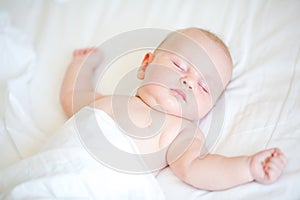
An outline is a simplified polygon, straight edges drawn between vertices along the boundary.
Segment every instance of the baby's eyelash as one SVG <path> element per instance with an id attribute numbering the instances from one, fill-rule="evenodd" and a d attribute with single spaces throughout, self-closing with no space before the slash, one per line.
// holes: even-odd
<path id="1" fill-rule="evenodd" d="M 206 83 L 202 81 L 201 80 L 198 84 L 204 92 L 209 93 L 208 87 Z"/>
<path id="2" fill-rule="evenodd" d="M 177 63 L 173 61 L 172 62 L 178 69 L 182 71 L 186 71 L 186 69 Z"/>

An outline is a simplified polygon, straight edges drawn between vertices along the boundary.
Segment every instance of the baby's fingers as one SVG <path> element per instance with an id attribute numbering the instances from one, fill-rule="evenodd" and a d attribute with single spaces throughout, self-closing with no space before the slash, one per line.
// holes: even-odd
<path id="1" fill-rule="evenodd" d="M 279 161 L 285 166 L 287 163 L 287 159 L 284 155 L 280 150 L 281 149 L 276 148 L 275 149 L 272 155 L 272 159 L 278 159 L 278 163 Z"/>
<path id="2" fill-rule="evenodd" d="M 287 158 L 283 155 L 285 154 L 281 154 L 279 157 L 279 158 L 284 165 L 284 167 L 287 163 Z"/>
<path id="3" fill-rule="evenodd" d="M 262 162 L 265 162 L 267 158 L 270 158 L 275 154 L 276 150 L 275 148 L 271 149 L 264 150 L 256 154 L 256 158 Z"/>
<path id="4" fill-rule="evenodd" d="M 285 166 L 286 164 L 286 159 L 283 157 L 274 157 L 269 160 L 269 164 L 272 165 L 272 166 L 282 170 Z"/>
<path id="5" fill-rule="evenodd" d="M 271 183 L 277 180 L 281 173 L 281 170 L 279 169 L 271 163 L 266 166 L 265 167 L 265 179 L 264 177 L 265 181 L 263 182 L 267 183 Z"/>
<path id="6" fill-rule="evenodd" d="M 264 169 L 266 173 L 266 174 L 270 174 L 270 172 L 276 173 L 277 174 L 281 174 L 281 172 L 284 166 L 278 159 L 276 160 L 274 159 L 270 161 L 264 166 Z"/>
<path id="7" fill-rule="evenodd" d="M 269 159 L 267 163 L 265 163 L 264 169 L 265 173 L 266 177 L 265 175 L 266 180 L 264 180 L 268 183 L 271 183 L 277 180 L 281 174 L 286 164 L 286 160 L 279 157 L 271 157 L 273 158 Z"/>

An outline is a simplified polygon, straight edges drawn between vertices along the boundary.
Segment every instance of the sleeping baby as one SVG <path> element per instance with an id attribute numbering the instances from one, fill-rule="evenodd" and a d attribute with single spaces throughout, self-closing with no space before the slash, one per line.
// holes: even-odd
<path id="1" fill-rule="evenodd" d="M 211 190 L 222 190 L 254 181 L 265 184 L 273 183 L 279 178 L 287 162 L 282 152 L 277 148 L 267 149 L 250 156 L 227 157 L 209 153 L 205 146 L 205 138 L 199 127 L 193 121 L 202 119 L 214 106 L 230 81 L 233 65 L 230 54 L 226 46 L 217 36 L 206 30 L 198 28 L 187 28 L 170 33 L 153 52 L 145 54 L 138 71 L 137 76 L 142 81 L 133 96 L 115 95 L 103 95 L 95 91 L 92 81 L 95 71 L 101 59 L 101 49 L 93 48 L 87 48 L 74 51 L 72 60 L 66 72 L 61 89 L 61 103 L 65 113 L 69 118 L 88 106 L 96 110 L 101 110 L 114 121 L 124 134 L 129 136 L 142 156 L 155 152 L 160 152 L 152 163 L 145 161 L 151 172 L 155 173 L 165 167 L 170 167 L 174 174 L 186 183 L 200 189 Z"/>

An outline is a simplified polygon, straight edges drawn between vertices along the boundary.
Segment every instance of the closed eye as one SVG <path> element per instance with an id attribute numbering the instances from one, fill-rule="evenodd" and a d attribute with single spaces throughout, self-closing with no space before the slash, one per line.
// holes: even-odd
<path id="1" fill-rule="evenodd" d="M 208 94 L 209 92 L 209 90 L 207 84 L 204 82 L 202 81 L 198 83 L 198 84 L 204 92 Z"/>
<path id="2" fill-rule="evenodd" d="M 178 69 L 181 71 L 186 71 L 186 69 L 176 62 L 172 61 L 172 62 L 176 67 Z"/>

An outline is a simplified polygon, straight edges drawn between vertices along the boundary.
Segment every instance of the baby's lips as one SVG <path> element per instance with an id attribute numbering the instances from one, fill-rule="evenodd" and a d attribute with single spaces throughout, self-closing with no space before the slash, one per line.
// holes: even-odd
<path id="1" fill-rule="evenodd" d="M 177 95 L 181 96 L 184 101 L 186 101 L 186 95 L 182 90 L 178 89 L 171 89 L 172 92 L 176 95 Z"/>

